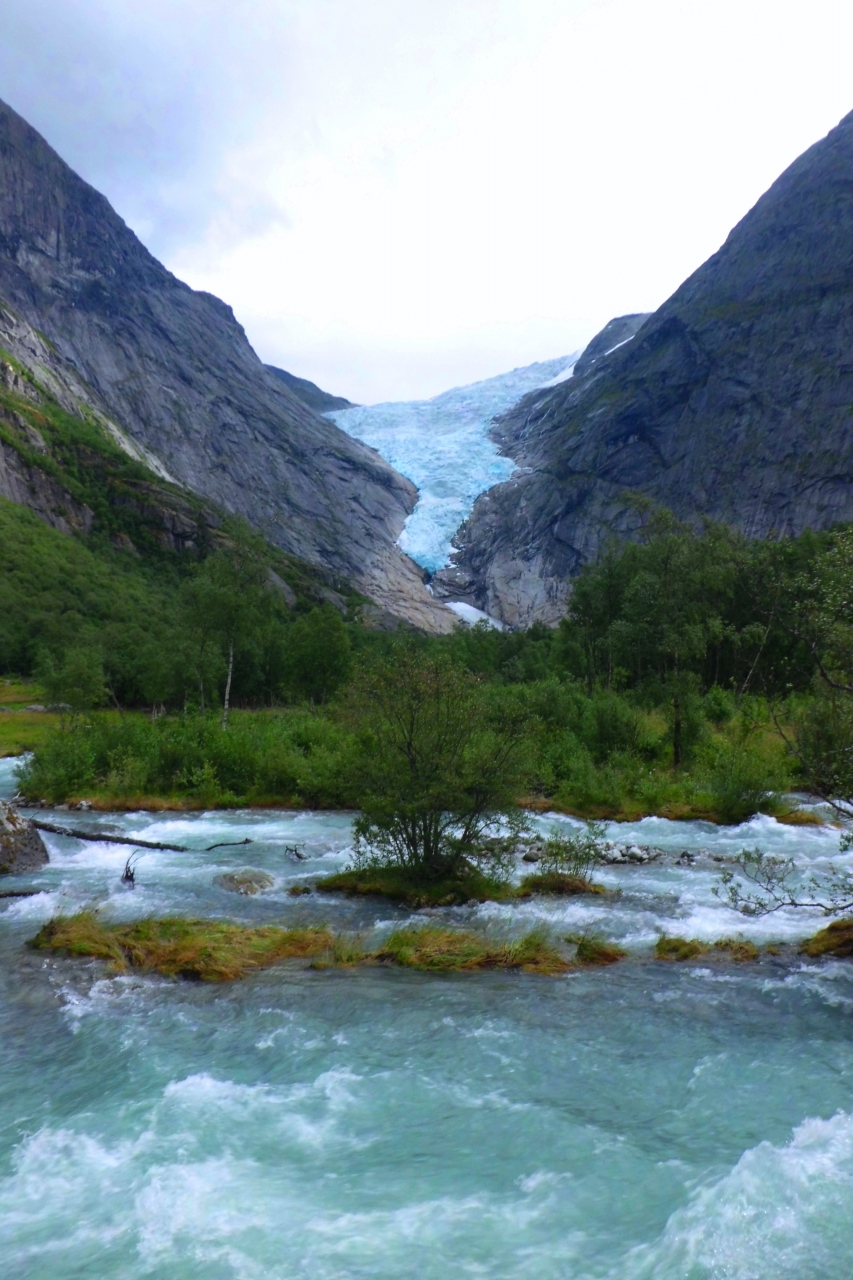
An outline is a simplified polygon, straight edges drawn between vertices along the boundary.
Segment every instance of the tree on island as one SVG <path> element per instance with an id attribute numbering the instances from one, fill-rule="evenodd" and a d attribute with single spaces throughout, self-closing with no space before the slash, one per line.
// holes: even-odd
<path id="1" fill-rule="evenodd" d="M 525 719 L 488 698 L 477 679 L 440 657 L 427 657 L 417 649 L 401 646 L 389 659 L 361 672 L 352 687 L 345 715 L 358 734 L 360 814 L 355 823 L 356 870 L 390 868 L 412 884 L 463 880 L 478 872 L 490 874 L 502 871 L 509 850 L 526 823 L 517 801 L 525 771 Z"/>

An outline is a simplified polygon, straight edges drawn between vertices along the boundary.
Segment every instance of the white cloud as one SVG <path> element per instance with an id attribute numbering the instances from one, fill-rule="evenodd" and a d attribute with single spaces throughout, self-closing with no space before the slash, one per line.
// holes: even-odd
<path id="1" fill-rule="evenodd" d="M 853 43 L 853 9 L 848 0 L 813 0 L 809 8 L 783 0 L 311 0 L 147 0 L 131 8 L 115 0 L 8 0 L 12 13 L 0 58 L 0 93 L 32 120 L 84 175 L 97 182 L 173 271 L 230 301 L 262 356 L 360 401 L 425 395 L 517 365 L 569 352 L 616 313 L 654 308 L 714 249 L 778 173 L 850 109 L 848 55 Z M 54 68 L 50 77 L 12 57 L 28 31 L 50 11 L 60 20 L 39 57 Z"/>

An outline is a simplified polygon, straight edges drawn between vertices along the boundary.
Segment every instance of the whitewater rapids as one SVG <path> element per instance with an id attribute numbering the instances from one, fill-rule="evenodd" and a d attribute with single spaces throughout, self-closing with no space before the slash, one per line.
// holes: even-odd
<path id="1" fill-rule="evenodd" d="M 293 923 L 324 919 L 339 928 L 381 933 L 406 913 L 382 904 L 286 895 L 293 882 L 342 867 L 350 854 L 351 814 L 250 812 L 86 816 L 86 824 L 193 847 L 192 854 L 146 852 L 132 893 L 118 883 L 128 848 L 48 837 L 52 863 L 30 881 L 44 895 L 0 902 L 0 1261 L 6 1280 L 439 1280 L 466 1276 L 505 1280 L 845 1280 L 853 1273 L 852 964 L 772 960 L 746 965 L 641 961 L 553 978 L 501 972 L 436 976 L 382 968 L 319 972 L 284 966 L 224 987 L 108 974 L 100 964 L 28 952 L 23 944 L 49 915 L 95 903 L 111 918 L 174 913 Z M 605 868 L 599 876 L 621 897 L 531 901 L 427 913 L 433 918 L 509 932 L 540 924 L 556 936 L 597 931 L 641 954 L 662 931 L 713 940 L 731 935 L 797 941 L 821 922 L 794 912 L 752 922 L 731 913 L 712 893 L 718 875 L 708 861 L 700 869 L 659 864 Z M 726 856 L 749 844 L 792 855 L 806 869 L 837 860 L 838 833 L 828 828 L 789 828 L 763 817 L 735 830 L 649 820 L 618 829 L 619 839 Z M 267 870 L 276 882 L 270 893 L 248 900 L 216 887 L 216 876 L 247 865 Z M 249 835 L 253 845 L 203 854 L 203 845 Z M 0 762 L 0 793 L 12 793 L 11 762 Z M 291 843 L 308 855 L 300 863 L 286 854 Z"/>

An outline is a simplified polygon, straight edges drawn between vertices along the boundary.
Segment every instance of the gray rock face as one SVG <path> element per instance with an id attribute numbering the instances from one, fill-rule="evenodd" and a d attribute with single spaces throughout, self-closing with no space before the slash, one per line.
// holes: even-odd
<path id="1" fill-rule="evenodd" d="M 38 869 L 50 860 L 39 832 L 8 803 L 0 800 L 0 875 L 13 875 L 29 873 Z"/>
<path id="2" fill-rule="evenodd" d="M 32 330 L 41 330 L 64 368 L 71 367 L 89 395 L 131 440 L 161 461 L 172 478 L 230 512 L 240 513 L 286 551 L 354 582 L 397 615 L 432 630 L 451 630 L 456 619 L 427 593 L 419 569 L 395 547 L 396 540 L 416 500 L 416 488 L 368 448 L 314 412 L 258 360 L 230 308 L 212 295 L 191 290 L 155 260 L 100 194 L 80 179 L 27 123 L 0 102 L 0 295 Z"/>
<path id="3" fill-rule="evenodd" d="M 687 519 L 706 517 L 729 523 L 751 537 L 797 533 L 853 517 L 853 113 L 790 167 L 730 234 L 724 245 L 623 345 L 590 361 L 582 357 L 571 380 L 528 396 L 497 426 L 497 439 L 523 470 L 481 497 L 457 538 L 457 572 L 468 585 L 470 601 L 511 625 L 556 621 L 565 608 L 572 577 L 612 533 L 631 536 L 639 522 L 625 495 L 640 493 Z"/>
<path id="4" fill-rule="evenodd" d="M 286 386 L 305 404 L 320 413 L 352 407 L 352 402 L 343 397 L 333 395 L 324 391 L 314 383 L 271 365 L 266 365 L 267 371 Z"/>
<path id="5" fill-rule="evenodd" d="M 585 377 L 592 369 L 594 364 L 631 340 L 649 317 L 651 313 L 635 313 L 612 319 L 590 342 L 575 363 L 573 371 L 573 377 Z"/>

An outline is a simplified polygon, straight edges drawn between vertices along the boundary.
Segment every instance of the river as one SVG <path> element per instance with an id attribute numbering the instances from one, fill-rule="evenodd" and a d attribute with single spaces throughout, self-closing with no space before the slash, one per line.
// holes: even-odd
<path id="1" fill-rule="evenodd" d="M 804 937 L 821 924 L 806 912 L 745 921 L 715 899 L 716 864 L 609 867 L 598 877 L 621 895 L 452 909 L 430 914 L 508 932 L 542 922 L 558 935 L 586 930 L 624 941 L 636 957 L 606 970 L 576 971 L 559 978 L 500 973 L 436 976 L 378 967 L 317 971 L 284 966 L 225 987 L 105 973 L 99 964 L 28 952 L 23 944 L 51 914 L 97 902 L 112 918 L 178 912 L 254 921 L 329 921 L 337 927 L 381 931 L 404 913 L 378 903 L 288 897 L 287 886 L 347 863 L 351 819 L 348 814 L 267 812 L 85 815 L 86 824 L 194 847 L 251 837 L 251 847 L 142 856 L 134 892 L 119 885 L 127 848 L 47 837 L 52 863 L 31 880 L 43 895 L 0 902 L 0 1271 L 6 1280 L 446 1280 L 458 1277 L 529 1280 L 848 1280 L 853 1273 L 853 963 L 804 963 L 791 952 L 753 964 L 665 963 L 647 958 L 660 931 L 712 940 L 738 933 L 761 942 Z M 838 853 L 837 831 L 788 827 L 761 817 L 736 830 L 650 819 L 619 830 L 619 838 L 726 855 L 755 844 L 818 868 Z M 251 900 L 215 887 L 216 875 L 247 865 L 273 874 L 275 889 Z M 0 761 L 0 794 L 13 791 L 12 762 Z M 286 844 L 299 844 L 307 860 L 289 857 Z"/>

